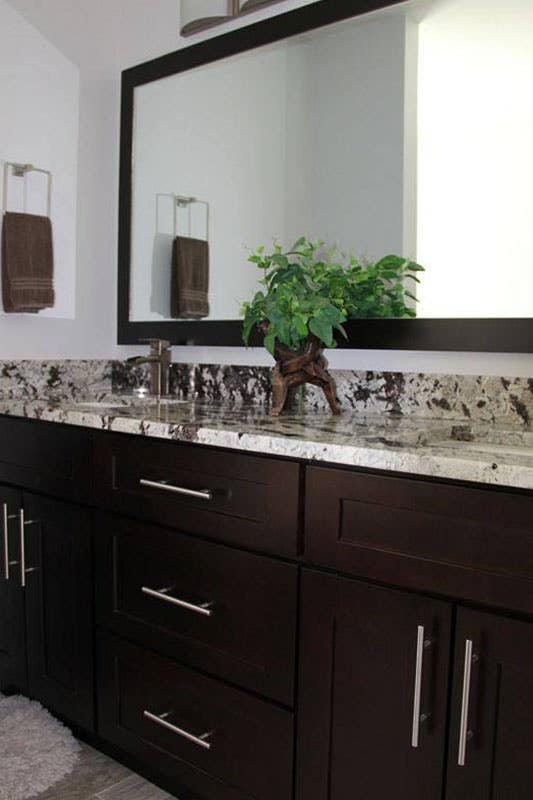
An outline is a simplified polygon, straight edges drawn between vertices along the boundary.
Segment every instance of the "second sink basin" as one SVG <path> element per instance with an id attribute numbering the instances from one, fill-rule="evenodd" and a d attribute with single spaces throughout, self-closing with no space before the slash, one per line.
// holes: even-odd
<path id="1" fill-rule="evenodd" d="M 81 408 L 101 410 L 108 409 L 116 410 L 117 409 L 124 409 L 130 407 L 170 407 L 178 405 L 182 405 L 190 403 L 190 401 L 173 397 L 161 397 L 159 398 L 147 395 L 138 396 L 136 395 L 119 395 L 105 399 L 95 401 L 80 401 L 75 404 Z"/>

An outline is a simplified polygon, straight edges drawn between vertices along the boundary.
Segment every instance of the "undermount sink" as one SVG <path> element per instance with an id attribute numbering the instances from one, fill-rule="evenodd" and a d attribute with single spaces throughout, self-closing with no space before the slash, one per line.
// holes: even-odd
<path id="1" fill-rule="evenodd" d="M 466 441 L 448 440 L 433 442 L 431 444 L 440 448 L 453 448 L 457 453 L 460 449 L 473 453 L 478 453 L 515 456 L 515 455 L 528 456 L 533 456 L 533 445 L 524 443 L 514 443 L 506 444 L 499 442 L 493 442 L 484 440 L 467 442 Z"/>
<path id="2" fill-rule="evenodd" d="M 441 448 L 452 448 L 457 452 L 461 450 L 471 453 L 478 453 L 508 456 L 533 456 L 533 432 L 529 430 L 516 431 L 506 430 L 488 430 L 476 431 L 475 427 L 465 426 L 454 426 L 450 434 L 445 437 L 434 437 L 428 441 L 429 445 Z"/>
<path id="3" fill-rule="evenodd" d="M 129 407 L 151 407 L 155 406 L 160 407 L 170 407 L 180 405 L 188 404 L 190 401 L 173 397 L 156 397 L 148 395 L 123 395 L 97 401 L 80 401 L 75 404 L 81 408 L 92 409 L 125 409 Z"/>

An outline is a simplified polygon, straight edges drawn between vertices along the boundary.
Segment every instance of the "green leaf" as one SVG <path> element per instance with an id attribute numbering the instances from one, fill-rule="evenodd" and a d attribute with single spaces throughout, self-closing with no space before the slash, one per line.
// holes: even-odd
<path id="1" fill-rule="evenodd" d="M 264 345 L 267 350 L 271 355 L 275 356 L 275 338 L 276 340 L 275 333 L 269 330 L 265 336 L 264 341 Z"/>

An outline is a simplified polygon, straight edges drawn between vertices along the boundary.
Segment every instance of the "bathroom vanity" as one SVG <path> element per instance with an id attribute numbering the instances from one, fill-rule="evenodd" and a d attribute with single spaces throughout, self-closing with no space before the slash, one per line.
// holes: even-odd
<path id="1" fill-rule="evenodd" d="M 532 493 L 526 488 L 492 486 L 502 468 L 485 452 L 486 483 L 408 473 L 407 456 L 416 459 L 416 444 L 370 443 L 346 434 L 343 455 L 322 434 L 322 458 L 304 456 L 320 437 L 309 419 L 308 440 L 284 421 L 285 436 L 258 422 L 252 443 L 249 419 L 230 449 L 212 444 L 205 445 L 191 423 L 191 404 L 156 415 L 134 409 L 123 415 L 38 404 L 3 403 L 2 412 L 36 417 L 0 416 L 0 510 L 3 514 L 0 572 L 0 688 L 28 692 L 87 738 L 185 800 L 325 800 L 403 798 L 462 800 L 526 800 L 532 791 L 533 674 Z M 420 471 L 463 469 L 468 458 L 457 441 L 453 457 L 418 446 Z M 523 483 L 532 480 L 527 458 L 515 468 Z M 365 468 L 364 452 L 371 454 L 380 469 Z M 221 409 L 220 442 L 228 434 Z M 340 463 L 358 455 L 363 467 Z"/>

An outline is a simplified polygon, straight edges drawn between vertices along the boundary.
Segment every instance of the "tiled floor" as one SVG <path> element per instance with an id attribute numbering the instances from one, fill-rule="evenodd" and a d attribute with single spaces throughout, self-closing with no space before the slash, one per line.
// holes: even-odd
<path id="1" fill-rule="evenodd" d="M 83 743 L 79 763 L 69 776 L 49 790 L 39 795 L 35 800 L 175 800 L 175 798 L 106 756 Z"/>

